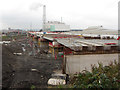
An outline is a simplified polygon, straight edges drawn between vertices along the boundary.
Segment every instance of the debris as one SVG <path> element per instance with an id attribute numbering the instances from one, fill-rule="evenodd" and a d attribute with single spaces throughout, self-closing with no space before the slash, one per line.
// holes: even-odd
<path id="1" fill-rule="evenodd" d="M 48 80 L 48 84 L 51 85 L 65 85 L 66 83 L 64 79 L 61 79 L 51 78 Z"/>
<path id="2" fill-rule="evenodd" d="M 0 44 L 9 44 L 11 42 L 9 41 L 0 41 Z"/>
<path id="3" fill-rule="evenodd" d="M 62 60 L 55 61 L 51 55 L 51 53 L 49 58 L 46 56 L 49 54 L 45 54 L 44 51 L 45 49 L 41 48 L 43 49 L 37 47 L 37 48 L 28 46 L 29 42 L 28 41 L 30 40 L 27 40 L 21 39 L 25 37 L 21 36 L 23 37 L 19 38 L 14 42 L 11 41 L 10 46 L 9 43 L 6 47 L 5 43 L 2 48 L 3 68 L 3 78 L 2 76 L 3 82 L 3 87 L 6 88 L 10 88 L 8 87 L 15 88 L 30 88 L 32 84 L 36 86 L 36 88 L 43 87 L 43 85 L 46 89 L 48 85 L 47 86 L 48 78 L 49 80 L 51 74 L 54 73 L 53 70 L 60 70 L 61 66 Z M 35 54 L 37 50 L 40 53 L 37 53 L 34 57 L 34 52 L 33 48 L 35 49 Z M 24 52 L 23 52 L 22 47 L 27 50 Z M 56 68 L 56 64 L 59 64 L 59 68 Z M 22 44 L 24 44 L 27 46 L 22 46 Z M 21 56 L 16 56 L 18 55 L 23 55 Z M 29 56 L 30 55 L 32 56 Z M 52 65 L 49 65 L 50 64 Z"/>
<path id="4" fill-rule="evenodd" d="M 29 51 L 29 56 L 33 55 L 32 54 L 32 50 L 30 53 Z"/>
<path id="5" fill-rule="evenodd" d="M 22 49 L 24 53 L 26 50 L 23 46 Z"/>
<path id="6" fill-rule="evenodd" d="M 14 41 L 15 41 L 15 39 L 11 40 Z"/>
<path id="7" fill-rule="evenodd" d="M 35 72 L 39 70 L 36 69 L 31 69 L 31 71 Z"/>
<path id="8" fill-rule="evenodd" d="M 21 57 L 22 53 L 12 53 L 15 55 L 20 55 Z"/>
<path id="9" fill-rule="evenodd" d="M 48 85 L 65 85 L 66 83 L 66 74 L 52 74 L 52 79 L 51 77 L 48 81 Z"/>
<path id="10" fill-rule="evenodd" d="M 7 46 L 9 44 L 4 44 Z"/>
<path id="11" fill-rule="evenodd" d="M 41 79 L 43 77 L 41 74 Z"/>
<path id="12" fill-rule="evenodd" d="M 2 40 L 1 42 L 0 40 L 0 44 L 3 44 Z"/>
<path id="13" fill-rule="evenodd" d="M 40 49 L 38 49 L 37 51 L 39 54 L 40 50 Z"/>
<path id="14" fill-rule="evenodd" d="M 24 47 L 25 47 L 25 44 L 20 44 Z"/>

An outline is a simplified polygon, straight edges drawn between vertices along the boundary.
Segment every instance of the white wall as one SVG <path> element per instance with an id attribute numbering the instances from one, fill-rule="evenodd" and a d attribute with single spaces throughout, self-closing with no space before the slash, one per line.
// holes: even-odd
<path id="1" fill-rule="evenodd" d="M 67 25 L 63 23 L 46 23 L 45 26 L 47 30 L 50 30 L 51 25 L 54 25 L 55 27 L 55 31 L 70 31 L 70 25 Z"/>
<path id="2" fill-rule="evenodd" d="M 55 26 L 55 31 L 70 31 L 70 27 L 71 26 L 62 24 L 58 24 L 56 25 Z"/>
<path id="3" fill-rule="evenodd" d="M 118 54 L 95 54 L 91 55 L 67 55 L 66 58 L 66 73 L 69 74 L 75 74 L 77 72 L 82 72 L 80 71 L 85 70 L 85 68 L 90 71 L 91 71 L 91 64 L 98 66 L 98 62 L 102 62 L 104 66 L 105 65 L 108 65 L 110 62 L 115 60 L 118 61 Z"/>

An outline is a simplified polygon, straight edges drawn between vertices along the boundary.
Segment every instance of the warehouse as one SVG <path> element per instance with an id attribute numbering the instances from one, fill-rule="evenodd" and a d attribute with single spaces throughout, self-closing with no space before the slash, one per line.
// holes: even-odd
<path id="1" fill-rule="evenodd" d="M 64 56 L 63 54 L 63 68 L 64 66 L 63 70 L 63 73 L 69 74 L 73 74 L 78 73 L 86 69 L 90 71 L 91 69 L 91 65 L 96 65 L 97 67 L 98 63 L 98 62 L 102 62 L 104 64 L 102 65 L 107 65 L 111 62 L 118 61 L 118 55 L 119 51 L 118 51 L 119 49 L 118 40 L 112 39 L 83 39 L 79 37 L 76 34 L 76 37 L 63 38 L 56 37 L 56 39 L 54 39 L 46 37 L 45 38 L 50 40 L 57 43 L 55 45 L 52 43 L 48 43 L 52 45 L 49 46 L 50 49 L 52 47 L 51 51 L 53 51 L 54 52 L 50 52 L 56 57 L 60 55 L 58 54 L 63 52 Z"/>
<path id="2" fill-rule="evenodd" d="M 39 35 L 40 41 L 41 45 L 46 46 L 49 48 L 49 53 L 51 53 L 53 57 L 57 58 L 58 57 L 61 55 L 62 55 L 63 61 L 63 73 L 69 74 L 73 74 L 78 73 L 86 69 L 89 70 L 91 70 L 91 65 L 93 64 L 98 65 L 98 62 L 102 62 L 104 64 L 102 65 L 107 65 L 111 62 L 118 61 L 118 56 L 119 50 L 120 48 L 118 44 L 118 40 L 114 38 L 105 38 L 107 39 L 101 38 L 85 38 L 85 36 L 81 35 L 74 35 L 59 33 L 57 34 L 44 34 L 41 36 Z M 47 44 L 42 44 L 45 43 Z"/>
<path id="3" fill-rule="evenodd" d="M 117 39 L 118 37 L 118 30 L 106 29 L 103 28 L 103 26 L 91 26 L 93 27 L 88 27 L 88 28 L 81 31 L 72 31 L 68 33 L 64 33 L 66 34 L 75 35 L 82 35 L 87 38 L 95 38 L 93 37 L 97 38 L 96 37 L 100 39 L 107 39 L 111 38 L 112 40 L 112 38 Z"/>
<path id="4" fill-rule="evenodd" d="M 63 45 L 64 45 L 63 51 L 64 55 L 63 62 L 64 60 L 64 66 L 63 73 L 69 74 L 73 74 L 78 73 L 84 70 L 89 70 L 90 72 L 91 68 L 91 65 L 95 65 L 98 66 L 98 63 L 101 62 L 104 64 L 102 65 L 107 65 L 111 62 L 118 61 L 118 53 L 119 53 L 118 49 L 119 49 L 118 45 L 118 41 L 116 40 L 92 40 L 73 39 L 69 41 L 70 40 L 58 40 L 58 42 L 62 44 Z"/>

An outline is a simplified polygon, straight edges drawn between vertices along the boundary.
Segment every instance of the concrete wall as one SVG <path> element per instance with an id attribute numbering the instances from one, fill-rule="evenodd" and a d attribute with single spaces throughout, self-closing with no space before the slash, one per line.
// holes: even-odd
<path id="1" fill-rule="evenodd" d="M 82 71 L 83 70 L 87 69 L 87 70 L 91 71 L 91 64 L 98 66 L 98 62 L 102 62 L 104 66 L 105 65 L 108 65 L 110 62 L 115 60 L 118 61 L 118 54 L 95 54 L 91 55 L 67 55 L 66 58 L 66 73 L 69 74 L 75 74 L 77 71 L 77 73 Z"/>

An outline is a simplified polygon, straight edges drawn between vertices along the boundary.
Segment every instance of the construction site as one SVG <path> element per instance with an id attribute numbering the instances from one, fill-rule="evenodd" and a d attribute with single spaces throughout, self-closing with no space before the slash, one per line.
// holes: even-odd
<path id="1" fill-rule="evenodd" d="M 8 45 L 8 43 L 2 45 L 2 60 L 3 62 L 2 67 L 3 71 L 2 75 L 3 81 L 2 80 L 3 88 L 29 88 L 33 85 L 34 85 L 39 88 L 44 87 L 42 88 L 47 87 L 47 82 L 49 78 L 50 78 L 52 73 L 60 72 L 61 68 L 61 63 L 62 63 L 61 59 L 57 59 L 57 60 L 51 57 L 49 53 L 48 55 L 46 51 L 45 53 L 43 49 L 38 49 L 41 51 L 38 53 L 35 52 L 38 50 L 34 50 L 37 48 L 31 48 L 30 43 L 31 42 L 30 38 L 28 38 L 24 36 L 14 41 L 11 41 Z"/>
<path id="2" fill-rule="evenodd" d="M 3 69 L 3 87 L 8 88 L 29 88 L 33 85 L 38 88 L 44 88 L 48 87 L 48 81 L 51 77 L 52 74 L 64 74 L 69 75 L 69 76 L 80 72 L 84 70 L 91 70 L 91 65 L 97 65 L 98 62 L 102 62 L 105 65 L 107 65 L 115 60 L 118 61 L 118 57 L 119 49 L 118 40 L 116 39 L 117 35 L 107 35 L 103 37 L 100 37 L 103 35 L 95 35 L 91 36 L 85 35 L 80 35 L 82 34 L 76 35 L 72 34 L 68 34 L 68 32 L 27 32 L 26 35 L 18 35 L 17 33 L 16 37 L 10 36 L 12 37 L 7 38 L 3 38 L 2 43 L 1 41 L 2 47 L 2 57 L 3 65 L 2 63 Z"/>
<path id="3" fill-rule="evenodd" d="M 43 8 L 43 15 L 42 30 L 38 31 L 31 30 L 27 31 L 23 31 L 19 29 L 15 30 L 10 30 L 10 32 L 2 33 L 1 38 L 2 36 L 2 41 L 0 41 L 0 45 L 2 46 L 2 87 L 8 89 L 15 88 L 50 88 L 59 85 L 64 85 L 68 84 L 70 79 L 72 75 L 77 74 L 85 70 L 91 71 L 92 65 L 98 66 L 98 63 L 101 62 L 105 66 L 109 65 L 112 62 L 117 61 L 117 63 L 119 59 L 118 55 L 120 52 L 120 47 L 118 43 L 118 42 L 120 38 L 117 30 L 104 29 L 104 27 L 102 26 L 94 26 L 81 30 L 71 30 L 70 25 L 65 24 L 62 20 L 61 18 L 61 21 L 50 21 L 46 22 L 46 6 L 42 4 Z M 54 78 L 52 77 L 57 76 Z"/>

